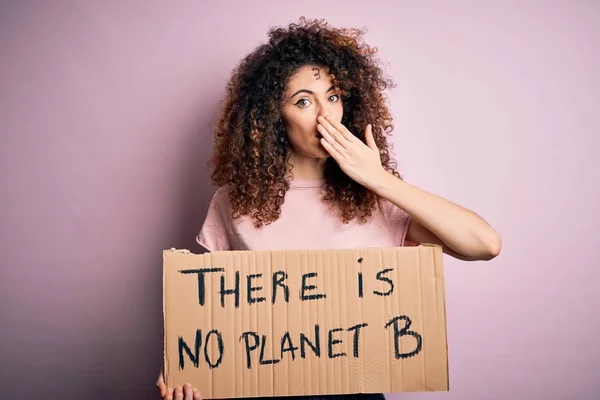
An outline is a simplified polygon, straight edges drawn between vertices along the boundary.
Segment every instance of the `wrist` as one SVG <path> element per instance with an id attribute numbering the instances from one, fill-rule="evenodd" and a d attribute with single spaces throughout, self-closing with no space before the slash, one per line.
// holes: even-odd
<path id="1" fill-rule="evenodd" d="M 389 197 L 388 193 L 394 190 L 398 183 L 402 183 L 402 180 L 382 168 L 380 172 L 369 189 L 379 196 L 385 198 Z"/>

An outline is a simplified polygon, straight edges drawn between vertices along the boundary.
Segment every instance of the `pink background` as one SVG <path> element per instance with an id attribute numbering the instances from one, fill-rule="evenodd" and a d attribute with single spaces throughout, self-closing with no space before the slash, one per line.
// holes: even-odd
<path id="1" fill-rule="evenodd" d="M 446 258 L 448 327 L 451 389 L 449 393 L 394 395 L 391 399 L 600 399 L 600 312 L 593 310 L 600 294 L 599 211 L 600 166 L 594 159 L 600 143 L 600 4 L 593 1 L 460 2 L 308 1 L 196 2 L 116 1 L 4 1 L 0 7 L 0 224 L 1 398 L 146 399 L 155 395 L 154 382 L 161 363 L 161 249 L 179 246 L 200 251 L 193 241 L 213 192 L 205 165 L 211 146 L 209 126 L 232 66 L 264 38 L 269 25 L 291 22 L 301 15 L 325 17 L 337 25 L 369 27 L 368 41 L 377 46 L 398 86 L 389 96 L 397 125 L 395 143 L 400 166 L 409 181 L 468 206 L 486 217 L 504 236 L 502 256 L 491 262 L 469 264 Z"/>

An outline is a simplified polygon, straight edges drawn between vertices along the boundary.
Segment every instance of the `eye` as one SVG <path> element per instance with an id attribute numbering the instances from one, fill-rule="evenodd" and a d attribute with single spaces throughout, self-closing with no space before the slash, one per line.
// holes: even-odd
<path id="1" fill-rule="evenodd" d="M 337 95 L 333 95 L 329 97 L 329 101 L 334 102 L 340 101 L 339 100 L 339 95 L 335 94 Z"/>
<path id="2" fill-rule="evenodd" d="M 310 105 L 310 101 L 306 98 L 303 98 L 294 104 L 302 108 L 304 108 Z"/>

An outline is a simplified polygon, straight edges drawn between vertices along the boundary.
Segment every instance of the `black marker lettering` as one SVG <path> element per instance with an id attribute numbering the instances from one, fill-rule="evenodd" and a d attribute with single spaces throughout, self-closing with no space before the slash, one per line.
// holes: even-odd
<path id="1" fill-rule="evenodd" d="M 294 347 L 292 342 L 291 339 L 289 332 L 285 332 L 285 333 L 282 338 L 281 345 L 281 359 L 283 359 L 284 352 L 291 352 L 292 358 L 292 360 L 295 360 L 295 350 L 298 350 L 298 347 Z"/>
<path id="2" fill-rule="evenodd" d="M 276 271 L 273 275 L 272 299 L 272 303 L 275 304 L 276 295 L 278 286 L 282 287 L 284 291 L 284 298 L 286 303 L 289 303 L 289 287 L 283 282 L 288 278 L 287 274 L 283 271 Z"/>
<path id="3" fill-rule="evenodd" d="M 306 337 L 304 333 L 300 333 L 301 358 L 306 358 L 306 354 L 305 343 L 309 346 L 317 357 L 320 357 L 320 329 L 319 325 L 315 325 L 315 335 L 314 344 Z"/>
<path id="4" fill-rule="evenodd" d="M 259 347 L 259 335 L 255 332 L 248 331 L 243 333 L 240 338 L 240 342 L 244 340 L 246 354 L 247 364 L 247 368 L 251 370 L 251 352 Z M 250 346 L 250 337 L 254 338 L 254 343 Z"/>
<path id="5" fill-rule="evenodd" d="M 328 339 L 328 354 L 329 358 L 336 358 L 341 356 L 345 356 L 348 354 L 344 353 L 338 353 L 334 354 L 333 351 L 333 346 L 336 344 L 342 343 L 342 340 L 334 339 L 333 338 L 333 333 L 338 332 L 344 330 L 341 328 L 337 328 L 329 330 Z"/>
<path id="6" fill-rule="evenodd" d="M 415 356 L 421 351 L 422 345 L 422 337 L 418 333 L 408 330 L 411 326 L 412 322 L 408 316 L 403 315 L 395 317 L 388 322 L 384 327 L 387 328 L 393 324 L 394 328 L 395 359 L 403 359 Z M 417 342 L 416 347 L 412 352 L 406 353 L 400 353 L 400 337 L 409 335 L 415 338 Z M 401 320 L 405 321 L 405 326 L 401 329 L 399 329 L 399 321 Z"/>
<path id="7" fill-rule="evenodd" d="M 255 298 L 252 296 L 252 292 L 261 290 L 264 288 L 261 286 L 253 286 L 252 283 L 252 279 L 259 278 L 263 277 L 262 276 L 262 273 L 257 274 L 252 274 L 247 276 L 247 299 L 249 304 L 257 303 L 261 302 L 266 301 L 266 297 L 261 297 Z"/>
<path id="8" fill-rule="evenodd" d="M 180 371 L 184 369 L 184 357 L 183 350 L 187 354 L 190 359 L 195 367 L 199 367 L 199 354 L 202 341 L 202 333 L 199 328 L 196 332 L 194 347 L 194 352 L 193 355 L 189 347 L 185 341 L 181 336 L 178 339 L 179 366 Z"/>
<path id="9" fill-rule="evenodd" d="M 364 293 L 363 290 L 363 274 L 364 273 L 360 272 L 358 274 L 358 294 L 359 298 L 362 298 Z"/>
<path id="10" fill-rule="evenodd" d="M 318 288 L 314 285 L 307 285 L 306 281 L 308 280 L 306 279 L 313 277 L 317 277 L 317 273 L 315 272 L 311 272 L 302 275 L 302 281 L 301 296 L 300 296 L 302 300 L 314 300 L 324 298 L 327 296 L 324 294 L 315 294 L 307 295 L 306 296 L 305 291 L 310 290 L 314 290 Z"/>
<path id="11" fill-rule="evenodd" d="M 201 268 L 203 269 L 180 270 L 179 272 L 183 274 L 198 274 L 198 294 L 199 304 L 204 307 L 205 301 L 205 273 L 222 272 L 226 269 L 222 268 Z"/>
<path id="12" fill-rule="evenodd" d="M 389 268 L 378 272 L 376 276 L 377 280 L 383 281 L 388 283 L 390 285 L 390 289 L 386 292 L 385 293 L 377 291 L 374 291 L 375 294 L 382 296 L 387 296 L 391 294 L 393 292 L 394 288 L 394 284 L 392 280 L 386 277 L 381 276 L 389 272 L 393 271 L 393 269 Z"/>
<path id="13" fill-rule="evenodd" d="M 210 369 L 218 367 L 221 363 L 223 358 L 224 348 L 224 344 L 222 336 L 220 332 L 216 330 L 211 330 L 207 335 L 204 350 L 205 355 L 205 359 Z M 208 351 L 210 340 L 213 334 L 217 336 L 217 343 L 219 355 L 217 361 L 213 363 L 208 355 Z"/>
<path id="14" fill-rule="evenodd" d="M 359 358 L 359 339 L 360 329 L 369 325 L 366 323 L 362 323 L 348 328 L 348 332 L 349 331 L 355 330 L 353 338 L 353 355 L 355 358 Z"/>
<path id="15" fill-rule="evenodd" d="M 262 337 L 261 349 L 260 354 L 260 364 L 262 365 L 266 365 L 275 364 L 279 362 L 281 360 L 277 359 L 265 360 L 264 357 L 264 352 L 267 338 L 264 334 Z"/>
<path id="16" fill-rule="evenodd" d="M 220 284 L 220 290 L 219 294 L 221 295 L 221 303 L 222 307 L 225 307 L 225 296 L 231 294 L 235 295 L 235 307 L 238 308 L 240 300 L 240 272 L 236 270 L 235 275 L 235 285 L 234 289 L 225 289 L 225 275 L 221 275 Z"/>

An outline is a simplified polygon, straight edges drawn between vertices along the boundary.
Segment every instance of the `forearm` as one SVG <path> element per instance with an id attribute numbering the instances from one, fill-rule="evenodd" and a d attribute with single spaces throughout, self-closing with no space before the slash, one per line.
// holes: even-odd
<path id="1" fill-rule="evenodd" d="M 380 196 L 386 199 L 409 214 L 443 242 L 451 250 L 466 258 L 475 259 L 489 259 L 494 257 L 499 253 L 501 245 L 501 239 L 494 229 L 482 218 L 475 213 L 439 196 L 435 195 L 399 179 L 388 173 L 384 173 L 373 186 L 372 190 Z"/>

